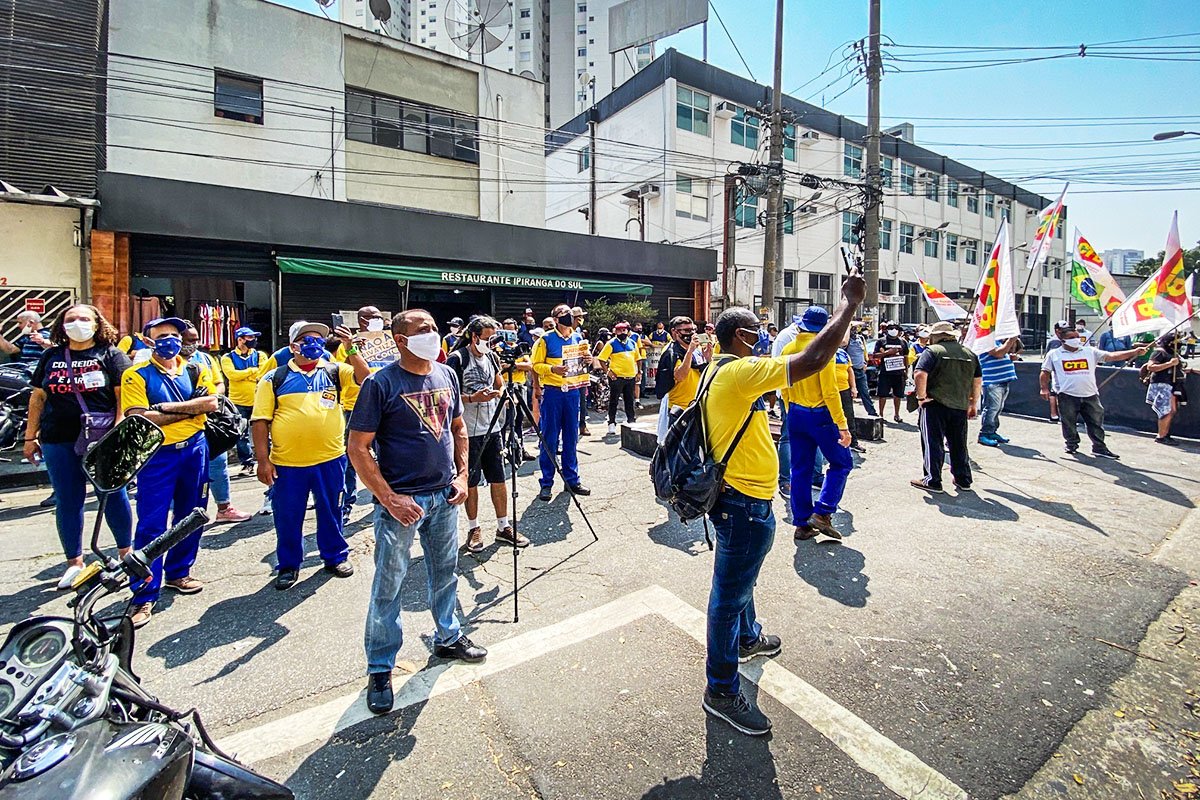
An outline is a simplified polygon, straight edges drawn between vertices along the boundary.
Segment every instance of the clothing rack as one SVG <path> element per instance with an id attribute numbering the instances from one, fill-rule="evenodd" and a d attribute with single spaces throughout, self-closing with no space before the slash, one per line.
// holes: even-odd
<path id="1" fill-rule="evenodd" d="M 191 318 L 197 328 L 200 338 L 199 344 L 202 349 L 213 350 L 233 348 L 235 342 L 234 331 L 243 325 L 246 318 L 246 307 L 244 301 L 231 301 L 215 300 L 211 302 L 203 301 L 194 301 Z"/>

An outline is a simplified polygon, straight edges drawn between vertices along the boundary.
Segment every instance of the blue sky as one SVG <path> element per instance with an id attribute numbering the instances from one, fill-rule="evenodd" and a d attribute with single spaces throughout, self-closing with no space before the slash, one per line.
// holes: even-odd
<path id="1" fill-rule="evenodd" d="M 1200 128 L 1200 54 L 1166 53 L 1166 57 L 1194 59 L 1184 62 L 1069 57 L 1048 61 L 939 72 L 889 72 L 883 82 L 882 107 L 885 125 L 911 120 L 919 144 L 1000 177 L 1022 177 L 1017 183 L 1046 195 L 1057 195 L 1063 180 L 1038 180 L 1032 176 L 1076 174 L 1067 197 L 1071 226 L 1077 226 L 1096 248 L 1129 247 L 1156 253 L 1164 244 L 1171 211 L 1179 209 L 1181 239 L 1187 246 L 1200 238 L 1200 190 L 1200 180 L 1200 136 L 1156 143 L 1149 140 L 1156 131 Z M 898 45 L 1026 47 L 1089 44 L 1180 34 L 1199 35 L 1121 45 L 1140 48 L 1189 46 L 1200 53 L 1200 2 L 1193 0 L 1128 0 L 1119 3 L 1085 0 L 1021 3 L 947 2 L 943 0 L 883 0 L 882 31 Z M 785 18 L 784 91 L 850 116 L 865 120 L 866 86 L 851 87 L 836 69 L 813 81 L 830 64 L 841 60 L 845 44 L 867 35 L 867 0 L 827 2 L 788 0 Z M 756 80 L 770 82 L 775 3 L 770 0 L 713 0 L 713 7 L 723 18 Z M 731 72 L 749 74 L 715 17 L 710 11 L 709 61 Z M 698 27 L 661 42 L 699 58 L 703 40 Z M 885 46 L 885 51 L 898 58 L 979 59 L 980 54 L 919 56 L 919 49 Z M 1139 182 L 1139 186 L 1098 183 L 1100 167 L 1120 173 L 1119 180 Z M 277 0 L 316 13 L 316 0 Z M 948 65 L 891 63 L 894 68 L 944 67 Z M 1000 59 L 1055 52 L 999 53 Z M 1144 192 L 1113 192 L 1131 188 L 1152 189 Z"/>

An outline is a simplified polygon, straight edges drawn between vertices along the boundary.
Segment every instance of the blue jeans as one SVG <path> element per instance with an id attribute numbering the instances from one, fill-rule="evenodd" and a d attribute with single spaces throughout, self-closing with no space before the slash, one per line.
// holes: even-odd
<path id="1" fill-rule="evenodd" d="M 347 457 L 345 463 L 344 490 L 341 503 L 341 509 L 343 513 L 348 513 L 355 504 L 358 489 L 355 469 Z M 348 442 L 349 422 L 353 411 L 344 411 L 345 421 L 345 436 Z"/>
<path id="2" fill-rule="evenodd" d="M 983 386 L 982 398 L 980 438 L 986 436 L 990 437 L 997 433 L 1000 421 L 1000 415 L 1003 409 L 1011 387 L 1011 381 L 1002 383 L 988 384 Z"/>
<path id="3" fill-rule="evenodd" d="M 775 526 L 771 500 L 752 498 L 727 487 L 709 514 L 715 530 L 716 542 L 713 576 L 707 615 L 707 685 L 710 693 L 733 694 L 739 692 L 738 647 L 756 641 L 762 632 L 756 617 L 753 590 L 762 565 L 773 543 Z"/>
<path id="4" fill-rule="evenodd" d="M 793 404 L 788 409 L 787 427 L 794 444 L 792 448 L 792 481 L 791 508 L 794 521 L 798 524 L 808 519 L 813 513 L 829 515 L 835 512 L 843 494 L 847 478 L 853 466 L 850 450 L 840 444 L 840 432 L 827 407 L 810 408 Z M 813 504 L 811 486 L 804 486 L 804 480 L 814 475 L 818 455 L 822 455 L 829 465 L 817 503 Z"/>
<path id="5" fill-rule="evenodd" d="M 75 452 L 73 443 L 47 443 L 42 445 L 42 455 L 57 500 L 55 510 L 57 530 L 66 559 L 79 558 L 82 554 L 82 540 L 84 524 L 84 507 L 89 483 L 82 467 L 82 459 Z M 132 514 L 127 492 L 123 489 L 110 495 L 105 508 L 105 518 L 119 549 L 131 546 Z"/>
<path id="6" fill-rule="evenodd" d="M 778 476 L 781 484 L 790 484 L 791 476 L 790 438 L 786 421 L 788 404 L 782 403 L 782 409 L 785 421 L 781 428 L 780 437 L 778 441 Z"/>
<path id="7" fill-rule="evenodd" d="M 865 366 L 852 369 L 858 394 L 862 401 L 863 405 L 869 416 L 878 416 L 877 412 L 870 395 L 866 370 Z"/>
<path id="8" fill-rule="evenodd" d="M 242 467 L 255 462 L 254 453 L 252 449 L 250 427 L 249 421 L 252 415 L 253 407 L 237 405 L 236 408 L 241 415 L 247 422 L 246 430 L 243 435 L 238 441 L 235 448 Z"/>
<path id="9" fill-rule="evenodd" d="M 552 457 L 557 451 L 561 439 L 562 448 L 561 465 L 565 481 L 571 486 L 579 484 L 577 449 L 579 430 L 578 420 L 581 391 L 564 391 L 558 387 L 546 386 L 543 392 L 540 413 L 541 429 L 546 445 L 541 451 L 539 461 L 542 473 L 540 483 L 542 487 L 553 487 L 555 471 Z"/>
<path id="10" fill-rule="evenodd" d="M 204 435 L 201 431 L 182 443 L 165 445 L 153 456 L 138 476 L 137 510 L 138 520 L 134 537 L 134 547 L 142 548 L 166 531 L 169 511 L 175 524 L 199 507 L 207 505 L 207 476 L 208 452 Z M 201 528 L 169 550 L 164 557 L 151 564 L 152 577 L 148 582 L 132 582 L 135 604 L 152 603 L 158 600 L 162 580 L 177 580 L 188 576 L 197 557 L 202 533 Z"/>
<path id="11" fill-rule="evenodd" d="M 326 565 L 332 566 L 345 561 L 348 555 L 348 546 L 342 533 L 341 501 L 345 478 L 345 463 L 348 457 L 344 456 L 311 466 L 299 467 L 276 466 L 273 500 L 274 519 L 277 541 L 276 556 L 278 569 L 299 569 L 304 557 L 303 534 L 302 530 L 309 494 L 313 497 L 317 524 L 316 535 L 319 552 Z"/>
<path id="12" fill-rule="evenodd" d="M 210 459 L 208 466 L 208 478 L 212 497 L 216 500 L 218 507 L 229 503 L 231 495 L 227 453 L 222 452 L 218 457 Z"/>
<path id="13" fill-rule="evenodd" d="M 368 673 L 390 672 L 403 642 L 401 588 L 410 563 L 410 551 L 415 534 L 420 536 L 428 579 L 428 598 L 436 629 L 435 644 L 451 645 L 461 637 L 461 627 L 456 615 L 458 542 L 457 526 L 458 506 L 449 505 L 450 486 L 431 493 L 411 496 L 425 514 L 413 525 L 401 525 L 382 504 L 375 507 L 375 570 L 366 624 L 365 643 Z"/>

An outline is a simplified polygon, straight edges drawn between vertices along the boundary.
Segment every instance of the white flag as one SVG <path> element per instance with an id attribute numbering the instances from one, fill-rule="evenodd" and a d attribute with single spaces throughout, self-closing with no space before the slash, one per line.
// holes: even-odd
<path id="1" fill-rule="evenodd" d="M 1009 226 L 1006 220 L 1001 225 L 987 263 L 981 274 L 971 321 L 963 343 L 976 354 L 987 352 L 995 348 L 997 340 L 1020 335 L 1020 322 L 1016 311 L 1015 282 L 1009 246 Z"/>

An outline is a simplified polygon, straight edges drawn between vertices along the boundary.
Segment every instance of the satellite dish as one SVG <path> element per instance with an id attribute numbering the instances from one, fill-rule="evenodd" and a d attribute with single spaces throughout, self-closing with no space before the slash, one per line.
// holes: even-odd
<path id="1" fill-rule="evenodd" d="M 519 73 L 519 77 L 533 80 L 537 80 L 536 74 L 530 70 L 524 70 Z"/>
<path id="2" fill-rule="evenodd" d="M 326 8 L 331 7 L 336 0 L 316 0 L 317 4 L 321 7 Z"/>
<path id="3" fill-rule="evenodd" d="M 371 14 L 382 23 L 387 23 L 390 19 L 392 15 L 392 9 L 390 0 L 369 0 L 368 4 Z"/>
<path id="4" fill-rule="evenodd" d="M 512 6 L 508 0 L 450 0 L 445 17 L 445 26 L 448 34 L 457 47 L 467 52 L 469 58 L 474 52 L 479 52 L 482 64 L 484 54 L 500 47 L 507 38 L 513 26 Z"/>
<path id="5" fill-rule="evenodd" d="M 585 71 L 579 77 L 579 82 L 581 86 L 586 88 L 592 80 L 592 77 L 589 72 Z"/>

